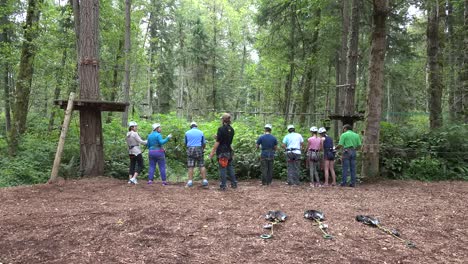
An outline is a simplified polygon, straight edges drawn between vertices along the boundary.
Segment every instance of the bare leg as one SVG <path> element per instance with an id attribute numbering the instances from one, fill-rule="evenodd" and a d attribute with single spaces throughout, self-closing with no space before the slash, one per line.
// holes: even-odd
<path id="1" fill-rule="evenodd" d="M 194 168 L 193 167 L 189 167 L 188 170 L 188 177 L 189 181 L 192 181 L 193 179 Z"/>
<path id="2" fill-rule="evenodd" d="M 332 178 L 332 185 L 336 185 L 336 176 L 334 168 L 334 165 L 335 161 L 329 161 L 329 168 L 331 172 Z"/>
<path id="3" fill-rule="evenodd" d="M 324 174 L 325 180 L 324 185 L 327 186 L 328 186 L 329 170 L 329 160 L 324 160 Z"/>
<path id="4" fill-rule="evenodd" d="M 206 180 L 206 171 L 205 167 L 200 167 L 200 173 L 203 180 Z M 192 173 L 193 175 L 193 170 Z"/>

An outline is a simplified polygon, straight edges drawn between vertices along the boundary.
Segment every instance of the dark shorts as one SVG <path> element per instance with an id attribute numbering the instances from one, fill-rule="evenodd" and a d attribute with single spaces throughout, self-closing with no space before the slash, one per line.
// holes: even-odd
<path id="1" fill-rule="evenodd" d="M 204 167 L 204 155 L 203 148 L 201 147 L 188 147 L 187 150 L 187 166 L 190 167 L 195 167 L 197 164 L 198 166 L 199 167 Z"/>
<path id="2" fill-rule="evenodd" d="M 325 150 L 324 153 L 324 159 L 327 160 L 331 161 L 335 160 L 335 152 L 331 150 Z"/>

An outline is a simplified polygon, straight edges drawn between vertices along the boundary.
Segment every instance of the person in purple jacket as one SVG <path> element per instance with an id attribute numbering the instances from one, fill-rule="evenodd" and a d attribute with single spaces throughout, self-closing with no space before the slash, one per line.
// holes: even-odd
<path id="1" fill-rule="evenodd" d="M 173 135 L 169 134 L 164 140 L 161 134 L 161 126 L 158 122 L 152 125 L 153 132 L 148 136 L 147 141 L 147 146 L 149 150 L 149 161 L 148 184 L 152 184 L 154 179 L 154 175 L 156 164 L 158 164 L 159 170 L 161 177 L 163 186 L 167 185 L 166 178 L 166 172 L 165 151 L 163 145 L 167 143 Z"/>

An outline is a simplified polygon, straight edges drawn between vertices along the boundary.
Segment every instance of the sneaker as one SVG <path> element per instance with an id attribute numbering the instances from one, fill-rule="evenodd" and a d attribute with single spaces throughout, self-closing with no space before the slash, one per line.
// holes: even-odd
<path id="1" fill-rule="evenodd" d="M 349 187 L 355 187 L 355 184 L 349 184 Z"/>
<path id="2" fill-rule="evenodd" d="M 237 188 L 237 184 L 232 184 L 231 187 L 232 189 L 236 189 Z"/>
<path id="3" fill-rule="evenodd" d="M 208 186 L 208 180 L 204 179 L 202 182 L 202 186 L 204 187 Z"/>
<path id="4" fill-rule="evenodd" d="M 220 187 L 219 191 L 223 191 L 222 192 L 226 191 L 226 187 Z"/>
<path id="5" fill-rule="evenodd" d="M 192 187 L 193 185 L 193 184 L 192 180 L 189 180 L 186 185 L 186 187 Z"/>
<path id="6" fill-rule="evenodd" d="M 162 184 L 163 186 L 167 186 L 169 184 L 165 181 L 163 181 Z"/>
<path id="7" fill-rule="evenodd" d="M 135 178 L 131 178 L 130 181 L 134 184 L 138 184 L 137 179 Z"/>
<path id="8" fill-rule="evenodd" d="M 128 184 L 132 184 L 133 183 L 130 179 L 128 182 Z"/>
<path id="9" fill-rule="evenodd" d="M 149 180 L 147 184 L 149 185 L 153 184 L 153 180 Z"/>

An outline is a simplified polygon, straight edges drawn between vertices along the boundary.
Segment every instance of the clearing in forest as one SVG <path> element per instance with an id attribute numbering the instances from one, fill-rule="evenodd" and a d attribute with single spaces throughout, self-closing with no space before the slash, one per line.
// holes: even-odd
<path id="1" fill-rule="evenodd" d="M 211 180 L 209 189 L 203 189 L 197 185 L 186 189 L 182 183 L 167 186 L 142 184 L 129 186 L 125 181 L 101 177 L 97 178 L 63 181 L 56 185 L 37 185 L 0 189 L 0 263 L 248 263 L 468 263 L 468 226 L 466 201 L 468 197 L 468 182 L 449 182 L 427 183 L 412 181 L 388 181 L 351 188 L 346 187 L 312 188 L 308 186 L 290 187 L 276 180 L 271 187 L 260 187 L 258 181 L 240 182 L 237 190 L 218 191 L 218 182 Z M 409 248 L 402 242 L 376 229 L 355 221 L 358 214 L 372 215 L 378 218 L 384 226 L 398 229 L 402 237 L 415 243 L 417 248 Z M 259 236 L 267 231 L 261 228 L 267 223 L 264 217 L 268 210 L 283 210 L 288 216 L 287 221 L 275 226 L 273 238 L 264 240 Z M 333 240 L 324 240 L 317 226 L 303 217 L 304 210 L 317 209 L 324 213 Z"/>

